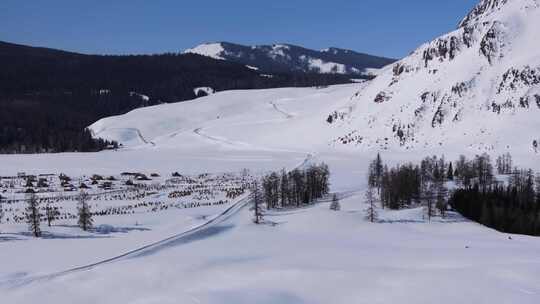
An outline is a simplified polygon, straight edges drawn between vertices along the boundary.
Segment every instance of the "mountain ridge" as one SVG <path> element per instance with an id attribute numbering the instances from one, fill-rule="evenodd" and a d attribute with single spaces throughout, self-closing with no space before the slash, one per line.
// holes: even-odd
<path id="1" fill-rule="evenodd" d="M 381 68 L 396 61 L 395 59 L 388 58 L 361 53 L 355 51 L 333 47 L 321 50 L 315 50 L 300 46 L 286 43 L 267 45 L 256 45 L 250 46 L 222 41 L 223 42 L 205 43 L 184 51 L 184 53 L 193 53 L 202 55 L 217 59 L 235 62 L 261 70 L 271 72 L 308 72 L 334 74 L 368 75 L 372 70 Z"/>

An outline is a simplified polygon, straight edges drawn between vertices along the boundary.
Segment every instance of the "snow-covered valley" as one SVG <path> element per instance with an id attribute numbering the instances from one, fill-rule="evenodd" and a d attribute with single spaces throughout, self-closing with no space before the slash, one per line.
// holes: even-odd
<path id="1" fill-rule="evenodd" d="M 365 220 L 360 196 L 356 195 L 342 199 L 342 212 L 329 212 L 327 203 L 321 203 L 315 207 L 291 212 L 277 212 L 266 215 L 276 226 L 257 226 L 252 223 L 249 208 L 244 208 L 206 232 L 185 241 L 169 242 L 160 250 L 147 254 L 44 278 L 31 282 L 22 281 L 16 276 L 2 282 L 2 297 L 10 303 L 32 303 L 36 297 L 47 303 L 119 303 L 285 303 L 393 303 L 399 301 L 419 303 L 471 303 L 537 303 L 539 292 L 538 274 L 540 270 L 537 256 L 540 246 L 537 238 L 524 236 L 508 236 L 453 215 L 446 221 L 422 222 L 421 210 L 416 209 L 380 214 L 385 223 L 372 224 Z"/>
<path id="2" fill-rule="evenodd" d="M 428 219 L 420 206 L 391 211 L 377 206 L 378 220 L 374 224 L 365 218 L 368 168 L 378 152 L 390 167 L 440 154 L 448 160 L 488 153 L 492 158 L 511 152 L 516 166 L 540 171 L 540 104 L 536 105 L 540 87 L 537 32 L 540 8 L 538 0 L 483 0 L 455 31 L 424 45 L 404 59 L 377 72 L 377 79 L 359 83 L 325 87 L 224 91 L 189 101 L 140 108 L 123 115 L 104 118 L 89 126 L 93 136 L 119 142 L 122 148 L 95 153 L 68 153 L 20 155 L 0 155 L 0 196 L 6 212 L 0 226 L 0 298 L 2 303 L 255 303 L 538 303 L 540 299 L 540 238 L 503 233 L 468 220 L 454 211 Z M 330 195 L 302 208 L 265 211 L 265 224 L 254 225 L 249 183 L 272 170 L 302 168 L 322 161 L 330 167 Z M 42 222 L 43 238 L 32 238 L 23 220 L 25 188 L 23 175 L 50 176 L 48 191 L 36 186 L 39 198 L 51 198 L 63 214 L 50 228 Z M 76 226 L 76 197 L 69 197 L 59 176 L 70 175 L 74 189 L 82 183 L 90 185 L 91 208 L 102 215 L 95 217 L 95 229 L 83 232 Z M 340 199 L 341 208 L 337 211 L 330 210 L 331 194 Z"/>
<path id="3" fill-rule="evenodd" d="M 424 303 L 440 302 L 521 303 L 536 303 L 540 295 L 538 254 L 540 242 L 536 237 L 507 235 L 468 221 L 456 214 L 444 219 L 425 220 L 421 208 L 396 211 L 379 210 L 381 222 L 373 224 L 364 218 L 367 167 L 377 150 L 335 144 L 333 139 L 340 130 L 328 124 L 325 116 L 334 108 L 347 106 L 366 83 L 324 88 L 224 92 L 189 102 L 140 109 L 119 117 L 105 119 L 91 126 L 94 132 L 120 141 L 126 146 L 122 149 L 97 153 L 2 156 L 2 174 L 63 172 L 74 175 L 89 174 L 113 174 L 124 171 L 157 172 L 164 177 L 176 171 L 186 174 L 240 172 L 244 167 L 257 174 L 284 167 L 291 169 L 307 161 L 328 163 L 331 169 L 331 191 L 342 195 L 342 209 L 338 212 L 328 211 L 328 202 L 295 211 L 272 212 L 265 217 L 275 225 L 253 225 L 249 205 L 240 205 L 224 217 L 217 215 L 234 204 L 200 209 L 174 209 L 149 216 L 137 213 L 126 217 L 105 217 L 97 223 L 123 227 L 140 227 L 150 230 L 116 234 L 104 238 L 44 239 L 9 240 L 0 243 L 2 260 L 10 262 L 2 270 L 0 288 L 3 298 L 13 303 L 30 303 L 38 296 L 48 303 L 119 303 L 247 303 L 255 301 L 265 303 L 390 303 L 405 299 L 409 302 Z M 411 151 L 395 145 L 381 152 L 389 163 L 418 160 L 426 155 L 437 154 L 453 159 L 460 153 L 474 155 L 477 150 L 460 146 L 428 147 Z M 537 156 L 528 152 L 514 155 L 520 165 L 538 168 Z M 159 241 L 147 254 L 128 255 L 125 259 L 115 257 Z M 205 222 L 217 216 L 218 222 L 206 226 Z M 193 233 L 183 233 L 200 225 L 204 226 Z M 92 265 L 112 258 L 110 263 Z M 132 136 L 134 129 L 141 136 Z M 2 224 L 3 231 L 10 228 Z"/>

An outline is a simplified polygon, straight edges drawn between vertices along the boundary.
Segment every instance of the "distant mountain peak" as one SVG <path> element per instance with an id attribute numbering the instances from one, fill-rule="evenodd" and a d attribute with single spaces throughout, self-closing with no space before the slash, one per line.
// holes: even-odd
<path id="1" fill-rule="evenodd" d="M 225 50 L 222 43 L 220 42 L 216 42 L 218 43 L 207 43 L 201 44 L 195 47 L 190 49 L 186 49 L 183 53 L 185 54 L 189 53 L 196 54 L 209 57 L 220 60 L 225 60 L 221 55 Z"/>

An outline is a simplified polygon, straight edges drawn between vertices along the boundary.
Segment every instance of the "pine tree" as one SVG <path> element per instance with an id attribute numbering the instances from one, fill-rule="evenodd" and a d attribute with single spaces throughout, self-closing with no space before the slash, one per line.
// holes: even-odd
<path id="1" fill-rule="evenodd" d="M 451 161 L 449 164 L 447 175 L 448 180 L 453 181 L 454 179 L 454 174 L 453 165 Z"/>
<path id="2" fill-rule="evenodd" d="M 365 198 L 367 205 L 368 203 L 368 207 L 366 210 L 366 219 L 368 219 L 372 223 L 376 221 L 378 216 L 377 213 L 375 205 L 375 199 L 373 189 L 369 186 L 365 194 Z"/>
<path id="3" fill-rule="evenodd" d="M 81 191 L 78 197 L 78 217 L 79 215 L 78 223 L 79 227 L 85 231 L 89 230 L 92 226 L 93 224 L 93 220 L 91 211 L 90 207 L 88 203 L 89 197 L 87 193 L 83 191 Z"/>
<path id="4" fill-rule="evenodd" d="M 41 237 L 40 221 L 41 215 L 39 212 L 39 202 L 37 197 L 35 194 L 31 194 L 27 200 L 26 215 L 26 219 L 30 232 L 36 237 Z"/>
<path id="5" fill-rule="evenodd" d="M 340 211 L 341 209 L 340 203 L 337 194 L 334 194 L 332 199 L 332 203 L 330 205 L 330 210 L 336 211 Z"/>
<path id="6" fill-rule="evenodd" d="M 253 220 L 255 224 L 261 224 L 263 221 L 263 213 L 262 206 L 264 201 L 263 194 L 261 188 L 261 187 L 258 181 L 253 182 L 252 191 L 252 196 L 254 204 L 254 218 Z"/>

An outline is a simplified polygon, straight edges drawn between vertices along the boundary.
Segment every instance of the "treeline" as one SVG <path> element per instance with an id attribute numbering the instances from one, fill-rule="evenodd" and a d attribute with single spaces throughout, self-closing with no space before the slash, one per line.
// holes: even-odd
<path id="1" fill-rule="evenodd" d="M 409 163 L 403 165 L 399 164 L 392 168 L 390 168 L 382 162 L 380 155 L 377 155 L 377 158 L 370 164 L 368 176 L 368 185 L 372 188 L 376 188 L 381 201 L 382 208 L 399 209 L 424 204 L 428 218 L 433 217 L 438 209 L 440 215 L 444 216 L 447 208 L 446 201 L 447 192 L 446 181 L 454 179 L 455 173 L 452 162 L 446 162 L 444 158 L 435 156 L 426 158 L 416 165 Z"/>
<path id="2" fill-rule="evenodd" d="M 46 110 L 33 109 L 22 107 L 8 105 L 0 103 L 0 121 L 2 121 L 2 125 L 0 125 L 0 153 L 4 154 L 15 153 L 34 153 L 57 152 L 73 151 L 86 152 L 94 152 L 110 148 L 114 149 L 119 147 L 117 142 L 93 138 L 91 132 L 81 123 L 88 120 L 83 119 L 77 120 L 78 115 L 70 111 L 61 107 L 53 107 Z"/>
<path id="3" fill-rule="evenodd" d="M 466 187 L 471 186 L 473 182 L 483 188 L 489 187 L 493 183 L 494 173 L 489 154 L 475 155 L 475 157 L 469 161 L 465 156 L 460 156 L 456 163 L 446 161 L 444 157 L 433 156 L 424 158 L 419 164 L 407 163 L 409 164 L 399 164 L 392 168 L 383 164 L 379 155 L 371 164 L 369 169 L 368 180 L 369 185 L 378 189 L 384 207 L 388 207 L 392 209 L 396 209 L 408 207 L 415 203 L 419 203 L 427 198 L 439 195 L 440 192 L 446 192 L 445 185 L 446 181 L 454 181 L 459 185 Z"/>
<path id="4" fill-rule="evenodd" d="M 369 167 L 368 182 L 370 189 L 377 189 L 383 208 L 397 209 L 416 206 L 424 206 L 428 218 L 437 215 L 444 216 L 449 207 L 472 220 L 503 232 L 536 235 L 540 235 L 540 175 L 536 175 L 532 169 L 524 170 L 516 167 L 512 168 L 513 161 L 511 154 L 507 153 L 497 158 L 494 166 L 488 154 L 477 155 L 471 160 L 462 155 L 456 162 L 448 162 L 442 157 L 433 156 L 423 159 L 420 164 L 400 164 L 390 168 L 384 164 L 379 154 Z M 456 190 L 450 194 L 447 188 L 448 182 L 452 182 Z M 505 177 L 497 178 L 496 173 Z"/>
<path id="5" fill-rule="evenodd" d="M 310 204 L 328 194 L 329 190 L 329 182 L 330 172 L 328 166 L 323 163 L 318 165 L 312 165 L 304 169 L 295 169 L 289 172 L 283 170 L 280 172 L 273 172 L 263 177 L 261 185 L 262 189 L 262 198 L 267 209 L 288 208 L 295 208 Z"/>
<path id="6" fill-rule="evenodd" d="M 92 151 L 104 148 L 108 144 L 90 139 L 84 128 L 103 117 L 121 114 L 139 107 L 186 100 L 195 98 L 194 87 L 211 87 L 217 91 L 236 89 L 257 89 L 288 86 L 321 86 L 351 82 L 345 75 L 295 74 L 277 74 L 267 77 L 242 65 L 191 54 L 172 54 L 125 56 L 108 56 L 86 55 L 42 48 L 36 48 L 0 42 L 0 122 L 0 153 L 24 153 L 78 151 Z"/>
<path id="7" fill-rule="evenodd" d="M 479 223 L 503 232 L 533 235 L 540 236 L 540 176 L 536 176 L 532 170 L 523 170 L 515 168 L 509 173 L 509 178 L 507 183 L 495 182 L 486 187 L 482 187 L 476 182 L 471 186 L 455 191 L 450 200 L 450 205 L 464 216 Z"/>

